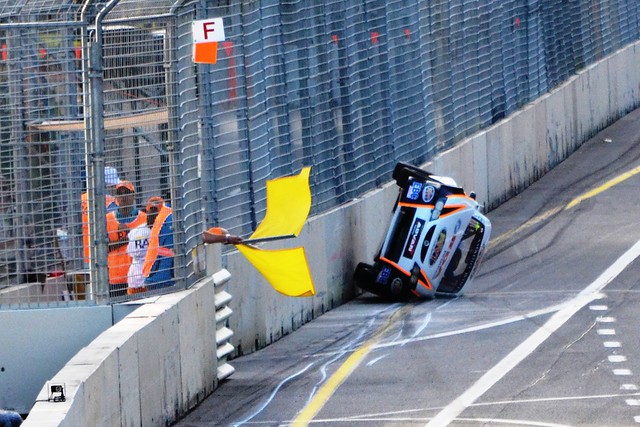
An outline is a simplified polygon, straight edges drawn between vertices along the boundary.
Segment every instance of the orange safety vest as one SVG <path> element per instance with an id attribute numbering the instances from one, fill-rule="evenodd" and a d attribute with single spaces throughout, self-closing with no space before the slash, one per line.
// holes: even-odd
<path id="1" fill-rule="evenodd" d="M 127 245 L 125 244 L 108 252 L 109 284 L 126 284 L 128 277 L 128 271 L 131 264 L 131 259 L 126 251 Z M 116 212 L 111 212 L 107 214 L 107 230 L 110 243 L 127 241 L 128 237 L 128 231 L 142 224 L 146 224 L 146 213 L 142 211 L 138 211 L 137 217 L 130 223 L 120 223 L 116 216 Z M 126 225 L 128 230 L 124 231 L 119 229 L 120 224 Z"/>
<path id="2" fill-rule="evenodd" d="M 83 247 L 84 251 L 84 261 L 89 264 L 90 260 L 89 222 L 88 207 L 88 193 L 84 192 L 81 196 L 82 222 Z M 116 202 L 115 197 L 107 194 L 105 198 L 105 207 L 109 207 L 111 204 Z"/>
<path id="3" fill-rule="evenodd" d="M 159 233 L 165 221 L 172 212 L 172 209 L 164 205 L 163 204 L 156 218 L 152 227 L 149 239 L 149 244 L 143 265 L 143 273 L 144 277 L 149 277 L 152 267 L 156 260 L 158 255 L 166 257 L 174 257 L 174 252 L 169 248 L 159 246 Z"/>

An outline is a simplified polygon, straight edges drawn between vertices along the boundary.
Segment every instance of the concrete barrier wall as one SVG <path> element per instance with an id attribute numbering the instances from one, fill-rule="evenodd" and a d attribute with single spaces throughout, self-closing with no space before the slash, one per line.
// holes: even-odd
<path id="1" fill-rule="evenodd" d="M 162 426 L 170 424 L 196 405 L 212 392 L 218 383 L 218 360 L 216 352 L 216 284 L 220 281 L 214 275 L 188 290 L 151 299 L 101 334 L 79 352 L 55 375 L 43 387 L 23 426 L 43 427 L 52 426 Z M 64 385 L 66 401 L 51 402 L 51 385 Z M 229 273 L 223 270 L 218 273 L 226 282 Z"/>
<path id="2" fill-rule="evenodd" d="M 89 306 L 69 308 L 53 308 L 0 310 L 0 397 L 0 409 L 9 409 L 23 414 L 29 412 L 44 382 L 62 368 L 74 354 L 87 345 L 101 333 L 112 325 L 112 310 L 110 306 Z"/>
<path id="3" fill-rule="evenodd" d="M 558 88 L 493 126 L 463 141 L 453 148 L 439 155 L 423 167 L 435 173 L 454 177 L 463 188 L 476 191 L 480 202 L 490 210 L 517 194 L 563 160 L 584 142 L 608 125 L 640 105 L 640 44 L 636 43 L 591 66 Z M 302 324 L 353 297 L 357 291 L 350 284 L 355 265 L 360 261 L 371 262 L 383 237 L 397 192 L 396 184 L 390 183 L 359 199 L 311 219 L 296 240 L 264 244 L 264 249 L 301 245 L 305 247 L 318 292 L 316 296 L 296 299 L 283 296 L 274 291 L 238 252 L 224 255 L 223 263 L 234 275 L 229 291 L 234 297 L 234 315 L 231 320 L 237 354 L 246 354 L 266 345 L 295 330 Z"/>
<path id="4" fill-rule="evenodd" d="M 210 394 L 216 386 L 215 304 L 212 280 L 205 280 L 189 290 L 162 297 L 136 310 L 101 335 L 79 353 L 43 387 L 38 399 L 47 400 L 49 391 L 48 385 L 60 382 L 66 386 L 68 400 L 64 402 L 37 402 L 23 426 L 129 425 L 166 425 Z M 490 209 L 513 197 L 565 158 L 591 136 L 640 104 L 640 44 L 635 44 L 590 67 L 557 89 L 492 127 L 467 139 L 423 166 L 434 173 L 453 176 L 464 189 L 476 191 L 480 202 Z M 396 184 L 390 183 L 332 211 L 310 219 L 298 239 L 264 244 L 265 249 L 304 245 L 317 289 L 317 296 L 305 298 L 289 298 L 276 293 L 238 252 L 222 255 L 222 265 L 234 274 L 227 288 L 233 299 L 231 304 L 234 314 L 228 320 L 237 354 L 249 353 L 274 341 L 328 310 L 352 298 L 356 293 L 351 284 L 351 275 L 358 261 L 371 262 L 384 236 L 397 192 Z"/>

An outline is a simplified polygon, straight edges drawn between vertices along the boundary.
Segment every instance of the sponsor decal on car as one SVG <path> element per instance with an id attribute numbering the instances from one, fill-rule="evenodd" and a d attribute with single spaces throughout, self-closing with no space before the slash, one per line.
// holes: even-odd
<path id="1" fill-rule="evenodd" d="M 416 219 L 413 225 L 404 251 L 403 256 L 407 258 L 412 258 L 415 252 L 421 234 L 424 227 L 425 221 L 421 219 Z"/>
<path id="2" fill-rule="evenodd" d="M 422 200 L 426 203 L 428 203 L 432 201 L 434 197 L 436 190 L 434 186 L 432 185 L 426 185 L 423 190 L 422 193 Z"/>
<path id="3" fill-rule="evenodd" d="M 435 231 L 436 226 L 432 226 L 428 231 L 426 234 L 425 238 L 423 241 L 420 257 L 420 258 L 424 264 L 426 257 L 428 250 L 430 246 L 431 240 Z"/>
<path id="4" fill-rule="evenodd" d="M 434 278 L 438 277 L 442 274 L 443 270 L 444 265 L 445 266 L 448 259 L 452 251 L 446 250 L 443 253 L 442 258 L 439 263 L 435 273 Z"/>
<path id="5" fill-rule="evenodd" d="M 391 268 L 387 266 L 384 266 L 378 275 L 376 282 L 385 285 L 388 283 L 389 278 L 391 274 Z"/>
<path id="6" fill-rule="evenodd" d="M 429 262 L 430 265 L 433 265 L 439 257 L 440 255 L 446 239 L 446 231 L 442 230 L 439 235 L 436 243 L 432 251 L 431 256 Z"/>
<path id="7" fill-rule="evenodd" d="M 408 190 L 407 194 L 407 198 L 411 200 L 417 200 L 420 196 L 423 184 L 419 182 L 412 182 L 412 183 Z"/>

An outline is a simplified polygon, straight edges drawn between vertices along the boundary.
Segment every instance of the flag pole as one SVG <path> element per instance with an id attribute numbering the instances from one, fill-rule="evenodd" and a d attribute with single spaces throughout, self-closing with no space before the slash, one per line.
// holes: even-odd
<path id="1" fill-rule="evenodd" d="M 257 243 L 267 242 L 280 240 L 292 238 L 294 238 L 297 236 L 294 234 L 288 234 L 284 235 L 281 235 L 265 237 L 244 240 L 238 244 L 247 244 L 249 245 Z"/>

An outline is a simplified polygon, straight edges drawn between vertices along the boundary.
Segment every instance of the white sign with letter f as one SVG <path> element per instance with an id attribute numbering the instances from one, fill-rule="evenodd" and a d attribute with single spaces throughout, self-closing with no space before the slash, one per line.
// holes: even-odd
<path id="1" fill-rule="evenodd" d="M 223 23 L 223 18 L 210 18 L 210 19 L 194 21 L 192 24 L 193 43 L 212 42 L 219 42 L 225 40 L 225 35 Z"/>
<path id="2" fill-rule="evenodd" d="M 214 64 L 217 60 L 217 54 L 218 42 L 225 40 L 225 36 L 223 22 L 223 18 L 210 18 L 210 19 L 194 21 L 192 24 L 192 31 L 194 48 L 193 51 L 193 60 L 197 63 L 205 63 Z"/>

